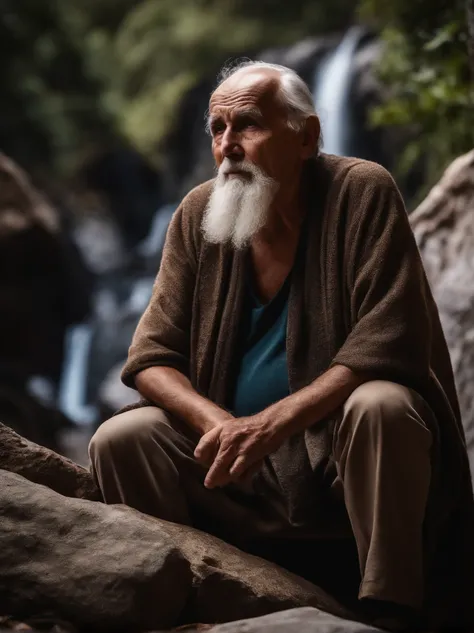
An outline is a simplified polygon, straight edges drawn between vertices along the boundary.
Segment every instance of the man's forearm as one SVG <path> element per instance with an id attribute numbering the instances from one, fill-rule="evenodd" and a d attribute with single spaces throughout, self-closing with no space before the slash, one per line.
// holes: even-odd
<path id="1" fill-rule="evenodd" d="M 325 418 L 341 407 L 355 389 L 369 379 L 358 375 L 343 365 L 336 365 L 327 371 L 309 385 L 267 408 L 265 414 L 274 418 L 290 436 L 309 427 Z"/>
<path id="2" fill-rule="evenodd" d="M 202 435 L 213 429 L 218 424 L 233 417 L 231 414 L 196 392 L 188 378 L 174 368 L 158 366 L 146 369 L 137 374 L 135 381 L 136 387 L 142 396 L 181 419 L 197 432 Z"/>

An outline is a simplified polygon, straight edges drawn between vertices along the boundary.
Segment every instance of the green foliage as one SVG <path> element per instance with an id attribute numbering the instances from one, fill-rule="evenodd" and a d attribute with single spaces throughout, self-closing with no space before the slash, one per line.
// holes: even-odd
<path id="1" fill-rule="evenodd" d="M 0 19 L 0 39 L 2 100 L 0 127 L 0 147 L 27 165 L 68 174 L 89 149 L 118 140 L 131 144 L 152 158 L 157 158 L 162 137 L 174 125 L 179 99 L 205 77 L 212 77 L 227 59 L 266 48 L 289 45 L 304 37 L 344 30 L 353 21 L 357 2 L 347 0 L 164 0 L 2 0 Z M 386 48 L 379 71 L 391 98 L 373 113 L 374 125 L 413 126 L 416 140 L 407 147 L 400 168 L 406 169 L 422 154 L 427 155 L 433 178 L 454 156 L 474 146 L 467 54 L 464 0 L 359 0 L 361 17 L 382 33 Z"/>
<path id="2" fill-rule="evenodd" d="M 383 27 L 382 31 L 385 47 L 379 70 L 381 78 L 388 88 L 390 97 L 385 104 L 374 110 L 372 119 L 375 125 L 411 126 L 414 131 L 413 141 L 407 146 L 400 162 L 400 169 L 402 173 L 409 169 L 420 156 L 424 156 L 428 167 L 428 184 L 432 184 L 453 158 L 474 147 L 473 108 L 474 104 L 467 49 L 467 30 L 465 6 L 463 0 L 396 0 L 388 4 L 383 0 L 365 0 L 360 11 L 364 17 Z"/>
<path id="3" fill-rule="evenodd" d="M 0 146 L 28 165 L 39 163 L 68 173 L 91 145 L 102 145 L 115 135 L 155 158 L 161 137 L 174 122 L 178 103 L 185 92 L 203 78 L 213 74 L 227 58 L 267 47 L 289 44 L 304 36 L 348 27 L 353 14 L 353 0 L 331 0 L 331 11 L 327 11 L 327 2 L 310 0 L 225 0 L 67 0 L 3 0 L 0 15 L 0 52 L 8 64 L 1 64 L 3 127 L 0 122 Z"/>
<path id="4" fill-rule="evenodd" d="M 84 144 L 87 138 L 105 137 L 108 129 L 106 118 L 97 106 L 100 87 L 84 68 L 80 37 L 65 18 L 61 5 L 51 0 L 42 0 L 41 4 L 33 0 L 3 0 L 0 16 L 0 54 L 5 63 L 0 64 L 0 80 L 2 87 L 2 116 L 0 124 L 1 149 L 13 155 L 26 165 L 57 169 L 66 168 L 76 153 L 79 145 Z"/>

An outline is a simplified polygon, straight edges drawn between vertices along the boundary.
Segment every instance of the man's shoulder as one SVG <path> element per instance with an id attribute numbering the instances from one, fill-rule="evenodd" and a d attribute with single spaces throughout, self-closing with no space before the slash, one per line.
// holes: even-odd
<path id="1" fill-rule="evenodd" d="M 179 227 L 179 230 L 185 239 L 190 239 L 196 246 L 200 241 L 200 230 L 205 209 L 212 191 L 214 180 L 210 180 L 196 186 L 186 194 L 173 214 L 170 225 L 172 227 Z"/>
<path id="2" fill-rule="evenodd" d="M 214 179 L 211 179 L 194 187 L 191 191 L 185 195 L 180 206 L 182 206 L 183 214 L 189 217 L 201 217 L 208 202 L 211 194 L 214 183 Z"/>
<path id="3" fill-rule="evenodd" d="M 375 162 L 363 159 L 352 157 L 344 157 L 327 154 L 322 154 L 320 158 L 322 164 L 327 172 L 333 184 L 356 185 L 360 185 L 369 184 L 373 186 L 392 187 L 395 185 L 393 178 L 387 169 L 381 165 Z"/>

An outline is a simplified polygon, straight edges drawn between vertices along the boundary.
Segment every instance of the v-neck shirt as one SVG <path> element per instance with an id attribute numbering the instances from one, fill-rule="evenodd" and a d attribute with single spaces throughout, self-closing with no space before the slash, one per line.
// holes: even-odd
<path id="1" fill-rule="evenodd" d="M 236 376 L 231 409 L 234 416 L 239 417 L 252 415 L 263 410 L 271 404 L 280 400 L 289 395 L 289 386 L 286 344 L 288 313 L 288 304 L 291 272 L 279 291 L 268 303 L 262 304 L 258 298 L 251 282 L 247 283 L 239 332 L 238 356 L 236 364 Z"/>

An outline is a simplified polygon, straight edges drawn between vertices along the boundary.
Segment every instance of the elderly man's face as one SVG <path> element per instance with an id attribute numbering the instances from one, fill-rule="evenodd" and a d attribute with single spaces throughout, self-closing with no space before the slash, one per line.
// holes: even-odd
<path id="1" fill-rule="evenodd" d="M 227 157 L 232 166 L 227 168 L 226 178 L 241 178 L 247 175 L 241 168 L 247 160 L 256 165 L 268 176 L 276 180 L 281 187 L 291 183 L 299 173 L 299 169 L 305 157 L 301 133 L 296 133 L 287 126 L 287 114 L 276 97 L 279 84 L 278 74 L 257 69 L 237 73 L 224 82 L 213 94 L 210 101 L 209 116 L 209 124 L 212 137 L 212 148 L 217 168 Z"/>

